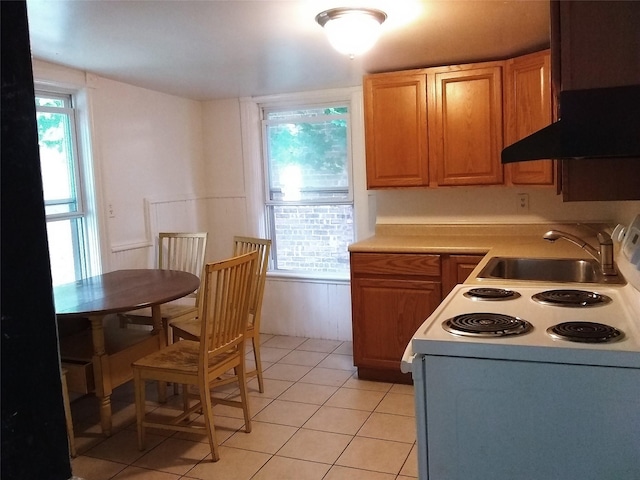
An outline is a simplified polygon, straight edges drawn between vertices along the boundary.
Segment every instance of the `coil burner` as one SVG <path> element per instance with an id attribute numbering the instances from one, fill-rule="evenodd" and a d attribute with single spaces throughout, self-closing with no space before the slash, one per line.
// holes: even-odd
<path id="1" fill-rule="evenodd" d="M 521 295 L 517 292 L 512 290 L 495 288 L 490 288 L 473 288 L 464 293 L 463 296 L 475 300 L 486 300 L 495 301 L 516 299 Z"/>
<path id="2" fill-rule="evenodd" d="M 571 307 L 575 308 L 600 306 L 605 305 L 611 302 L 611 297 L 593 292 L 578 290 L 549 290 L 532 295 L 533 300 L 541 304 L 565 307 Z"/>
<path id="3" fill-rule="evenodd" d="M 482 337 L 501 337 L 524 334 L 532 330 L 533 326 L 528 322 L 522 319 L 512 316 L 494 313 L 470 313 L 468 314 L 461 314 L 446 320 L 442 324 L 443 329 L 455 335 Z"/>
<path id="4" fill-rule="evenodd" d="M 553 338 L 575 342 L 586 343 L 609 343 L 621 340 L 624 336 L 623 332 L 611 326 L 593 322 L 573 321 L 558 324 L 548 328 L 547 333 Z"/>

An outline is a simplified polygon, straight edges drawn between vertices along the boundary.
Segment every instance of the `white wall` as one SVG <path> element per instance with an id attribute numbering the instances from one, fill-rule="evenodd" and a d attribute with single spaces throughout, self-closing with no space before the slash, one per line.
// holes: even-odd
<path id="1" fill-rule="evenodd" d="M 260 235 L 259 231 L 248 218 L 246 183 L 241 131 L 240 104 L 239 99 L 203 102 L 204 173 L 206 178 L 206 189 L 208 209 L 208 222 L 210 235 L 208 251 L 211 259 L 220 259 L 228 257 L 232 251 L 232 240 L 234 235 Z"/>
<path id="2" fill-rule="evenodd" d="M 208 228 L 207 202 L 203 198 L 207 184 L 203 160 L 202 103 L 145 89 L 57 65 L 35 60 L 33 64 L 35 81 L 52 88 L 81 93 L 88 99 L 80 108 L 91 129 L 89 152 L 93 158 L 97 202 L 95 214 L 100 231 L 103 270 L 108 271 L 120 268 L 140 268 L 153 266 L 155 262 L 155 236 L 159 230 L 177 231 L 181 230 L 194 231 Z"/>
<path id="3" fill-rule="evenodd" d="M 562 202 L 561 196 L 555 194 L 555 188 L 485 186 L 487 187 L 455 187 L 430 189 L 380 190 L 375 193 L 377 202 L 377 223 L 386 224 L 471 223 L 546 223 L 559 221 L 566 222 L 582 222 L 591 221 L 609 223 L 629 223 L 635 215 L 640 214 L 640 201 L 600 202 Z M 519 213 L 517 203 L 518 193 L 527 193 L 529 197 L 529 213 Z"/>
<path id="4" fill-rule="evenodd" d="M 164 199 L 184 195 L 197 195 L 204 192 L 205 180 L 202 168 L 202 111 L 200 103 L 131 86 L 123 83 L 101 78 L 96 89 L 94 118 L 100 141 L 100 154 L 106 202 L 113 206 L 115 217 L 109 219 L 112 244 L 133 244 L 147 239 L 145 228 L 144 199 Z"/>
<path id="5" fill-rule="evenodd" d="M 347 341 L 352 340 L 350 287 L 348 283 L 297 281 L 281 278 L 273 277 L 268 278 L 264 294 L 261 331 L 265 333 L 281 334 L 304 337 L 329 339 Z"/>

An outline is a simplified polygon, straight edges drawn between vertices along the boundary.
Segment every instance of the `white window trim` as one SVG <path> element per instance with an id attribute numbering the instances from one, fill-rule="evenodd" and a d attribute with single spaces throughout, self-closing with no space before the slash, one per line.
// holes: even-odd
<path id="1" fill-rule="evenodd" d="M 264 212 L 265 187 L 264 165 L 262 157 L 262 129 L 261 106 L 266 105 L 284 107 L 310 103 L 332 103 L 336 101 L 349 101 L 350 115 L 351 166 L 354 218 L 354 233 L 356 241 L 372 236 L 375 230 L 375 194 L 366 190 L 363 99 L 361 86 L 352 88 L 326 90 L 310 92 L 241 98 L 241 123 L 248 224 L 256 226 L 256 234 L 266 235 L 267 231 Z M 299 282 L 312 282 L 340 283 L 347 282 L 348 278 L 334 276 L 326 277 L 319 275 L 304 275 L 280 272 L 269 272 L 268 276 Z"/>
<path id="2" fill-rule="evenodd" d="M 64 69 L 35 59 L 33 63 L 34 83 L 35 90 L 40 91 L 59 93 L 71 95 L 73 99 L 75 112 L 78 156 L 81 170 L 79 173 L 84 182 L 83 189 L 84 196 L 83 201 L 86 228 L 85 239 L 88 251 L 87 266 L 87 275 L 91 276 L 98 275 L 105 271 L 110 271 L 110 258 L 108 254 L 108 239 L 101 232 L 107 232 L 105 215 L 100 207 L 103 203 L 100 163 L 96 153 L 100 148 L 95 148 L 97 144 L 97 137 L 93 119 L 93 103 L 98 81 L 97 76 Z"/>

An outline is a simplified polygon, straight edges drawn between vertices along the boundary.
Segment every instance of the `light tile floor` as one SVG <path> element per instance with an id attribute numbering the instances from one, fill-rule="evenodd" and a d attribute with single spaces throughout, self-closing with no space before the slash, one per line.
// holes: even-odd
<path id="1" fill-rule="evenodd" d="M 255 377 L 249 382 L 252 433 L 243 432 L 242 410 L 220 405 L 214 407 L 216 434 L 221 446 L 219 462 L 212 462 L 206 436 L 148 429 L 146 451 L 139 451 L 137 445 L 133 386 L 130 382 L 116 389 L 112 396 L 114 434 L 106 439 L 100 431 L 97 399 L 90 395 L 72 401 L 72 413 L 79 456 L 72 460 L 73 474 L 87 480 L 174 480 L 185 479 L 208 480 L 408 480 L 417 478 L 417 467 L 412 386 L 359 380 L 353 366 L 351 342 L 344 342 L 281 336 L 261 335 L 265 393 L 259 393 Z M 181 406 L 180 398 L 173 394 L 164 405 L 156 403 L 155 387 L 148 388 L 148 409 L 158 414 Z M 229 386 L 215 394 L 223 397 L 238 395 L 237 387 Z M 247 364 L 251 363 L 252 353 L 247 354 Z"/>

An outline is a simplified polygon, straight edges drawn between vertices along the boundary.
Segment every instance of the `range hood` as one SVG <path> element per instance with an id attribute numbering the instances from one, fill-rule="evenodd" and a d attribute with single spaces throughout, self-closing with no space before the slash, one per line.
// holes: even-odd
<path id="1" fill-rule="evenodd" d="M 564 91 L 560 93 L 559 103 L 560 111 L 560 120 L 542 129 L 503 149 L 501 158 L 503 164 L 508 163 L 542 159 L 638 157 L 640 162 L 640 85 L 618 87 Z"/>

